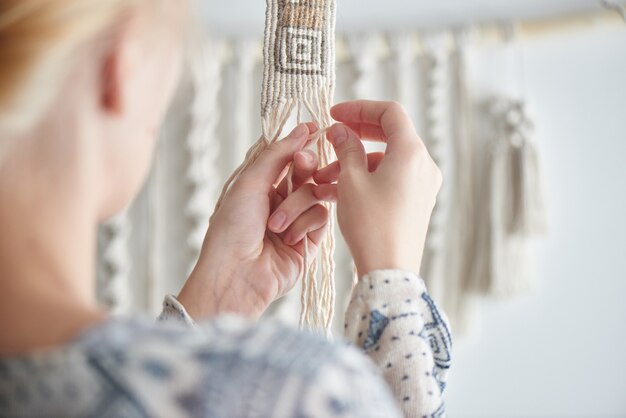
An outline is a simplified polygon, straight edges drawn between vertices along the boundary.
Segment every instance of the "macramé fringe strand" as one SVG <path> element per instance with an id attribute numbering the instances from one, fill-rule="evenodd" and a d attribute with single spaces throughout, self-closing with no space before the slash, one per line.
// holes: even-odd
<path id="1" fill-rule="evenodd" d="M 214 214 L 216 213 L 231 186 L 257 159 L 266 148 L 279 140 L 287 123 L 295 111 L 298 123 L 301 121 L 303 107 L 308 112 L 312 120 L 318 127 L 318 131 L 311 135 L 306 147 L 316 151 L 319 157 L 319 162 L 322 167 L 328 165 L 334 160 L 332 146 L 328 141 L 322 139 L 333 122 L 329 112 L 332 92 L 323 87 L 309 92 L 300 99 L 286 99 L 265 115 L 262 120 L 263 134 L 247 153 L 244 161 L 227 180 L 217 201 Z M 301 273 L 302 279 L 300 326 L 324 332 L 329 339 L 334 314 L 335 296 L 335 288 L 334 277 L 335 271 L 334 252 L 335 248 L 334 227 L 335 222 L 331 204 L 324 203 L 330 214 L 325 236 L 318 250 L 318 258 L 310 261 L 308 237 L 304 242 L 304 261 Z M 290 167 L 287 177 L 290 194 L 292 190 L 291 175 L 294 168 Z M 318 275 L 318 268 L 322 271 Z"/>

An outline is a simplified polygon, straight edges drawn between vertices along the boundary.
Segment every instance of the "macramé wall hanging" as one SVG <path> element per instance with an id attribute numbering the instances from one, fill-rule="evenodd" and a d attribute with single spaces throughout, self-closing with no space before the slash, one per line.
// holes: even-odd
<path id="1" fill-rule="evenodd" d="M 264 69 L 261 105 L 262 135 L 248 152 L 244 161 L 227 181 L 217 202 L 216 209 L 233 183 L 258 157 L 263 150 L 280 138 L 287 123 L 295 115 L 299 124 L 305 113 L 320 128 L 310 139 L 308 147 L 316 149 L 322 167 L 331 162 L 333 150 L 328 141 L 320 140 L 332 122 L 330 111 L 335 86 L 335 0 L 267 0 L 264 46 Z M 302 284 L 300 325 L 330 333 L 335 301 L 334 276 L 334 223 L 331 217 L 326 236 L 321 245 L 318 258 L 309 264 L 307 253 L 307 240 L 305 240 L 305 255 Z"/>
<path id="2" fill-rule="evenodd" d="M 98 295 L 102 304 L 118 314 L 144 310 L 158 314 L 163 293 L 177 293 L 197 259 L 212 211 L 224 182 L 252 144 L 251 132 L 263 132 L 229 185 L 267 145 L 279 139 L 296 119 L 315 120 L 323 132 L 331 122 L 328 110 L 335 85 L 335 72 L 341 81 L 337 87 L 337 100 L 364 98 L 400 101 L 404 104 L 446 177 L 432 222 L 421 272 L 434 298 L 443 306 L 458 335 L 474 331 L 478 302 L 484 298 L 514 297 L 532 287 L 532 270 L 518 268 L 527 264 L 527 247 L 545 226 L 539 151 L 525 105 L 523 55 L 507 28 L 497 46 L 471 29 L 430 32 L 348 34 L 338 39 L 335 70 L 334 1 L 268 1 L 265 39 L 205 37 L 189 57 L 187 72 L 164 125 L 153 171 L 146 188 L 129 209 L 100 227 L 98 239 Z M 347 276 L 353 265 L 347 248 L 340 239 L 335 242 L 329 234 L 320 255 L 302 280 L 302 293 L 293 292 L 271 306 L 266 314 L 287 323 L 327 331 L 334 311 L 344 311 L 350 297 L 350 283 L 333 283 L 332 252 L 336 252 L 336 273 Z M 323 164 L 330 160 L 331 151 L 319 132 L 310 142 L 318 150 Z M 262 119 L 254 109 L 256 85 L 262 86 Z M 340 317 L 333 320 L 333 332 L 341 334 L 344 324 Z M 503 74 L 492 82 L 483 74 Z M 482 106 L 493 95 L 500 99 Z M 260 69 L 265 64 L 262 81 Z M 187 246 L 175 244 L 186 240 Z"/>

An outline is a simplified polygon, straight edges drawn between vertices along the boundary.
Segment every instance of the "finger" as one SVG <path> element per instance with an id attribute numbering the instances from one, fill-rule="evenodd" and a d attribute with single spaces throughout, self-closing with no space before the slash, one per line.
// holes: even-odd
<path id="1" fill-rule="evenodd" d="M 288 245 L 294 245 L 303 240 L 303 239 L 307 233 L 318 229 L 324 226 L 328 221 L 329 212 L 327 208 L 320 204 L 316 204 L 305 212 L 295 220 L 285 232 L 283 235 L 283 241 Z"/>
<path id="2" fill-rule="evenodd" d="M 306 124 L 300 124 L 284 139 L 270 145 L 262 152 L 254 163 L 241 175 L 240 180 L 241 184 L 245 184 L 252 185 L 255 189 L 268 193 L 285 167 L 293 158 L 294 154 L 302 149 L 309 135 L 309 131 Z"/>
<path id="3" fill-rule="evenodd" d="M 292 181 L 295 190 L 303 184 L 311 179 L 313 175 L 319 166 L 319 160 L 317 154 L 313 151 L 309 149 L 305 149 L 305 150 L 298 152 L 294 155 L 294 168 Z"/>
<path id="4" fill-rule="evenodd" d="M 313 245 L 308 247 L 314 247 L 312 252 L 310 255 L 314 256 L 316 251 L 317 247 L 319 247 L 325 237 L 327 230 L 328 226 L 327 222 L 322 228 L 312 231 L 308 232 L 307 234 L 309 241 L 311 241 Z"/>
<path id="5" fill-rule="evenodd" d="M 331 110 L 331 114 L 334 119 L 340 122 L 351 124 L 362 124 L 378 126 L 381 128 L 383 136 L 388 145 L 387 153 L 403 153 L 421 143 L 411 120 L 403 107 L 396 102 L 387 102 L 362 100 L 346 102 L 334 106 Z"/>
<path id="6" fill-rule="evenodd" d="M 302 185 L 310 180 L 320 164 L 317 155 L 311 150 L 305 149 L 294 154 L 294 158 L 293 163 L 294 167 L 291 175 L 292 179 L 293 192 L 302 186 Z M 284 177 L 277 188 L 279 194 L 285 198 L 288 194 L 288 178 Z"/>
<path id="7" fill-rule="evenodd" d="M 367 165 L 367 161 L 365 149 L 362 142 L 353 131 L 343 124 L 335 124 L 330 129 L 328 133 L 328 137 L 334 148 L 339 162 L 344 170 L 352 170 L 365 172 Z"/>
<path id="8" fill-rule="evenodd" d="M 383 130 L 380 126 L 364 123 L 350 123 L 342 122 L 346 125 L 356 133 L 359 138 L 366 141 L 378 141 L 387 142 L 387 138 Z"/>
<path id="9" fill-rule="evenodd" d="M 313 180 L 318 184 L 325 184 L 332 183 L 336 182 L 340 173 L 340 165 L 338 161 L 335 161 L 327 166 L 315 172 L 313 176 Z M 376 152 L 367 154 L 368 164 L 368 171 L 371 172 L 375 171 L 384 157 L 385 154 L 382 152 Z"/>
<path id="10" fill-rule="evenodd" d="M 273 186 L 277 189 L 285 178 L 289 171 L 291 164 L 287 164 L 283 169 L 274 183 Z"/>
<path id="11" fill-rule="evenodd" d="M 314 196 L 320 201 L 329 202 L 337 202 L 337 184 L 323 184 L 314 187 L 313 192 Z"/>
<path id="12" fill-rule="evenodd" d="M 284 200 L 284 199 L 276 190 L 270 192 L 269 197 L 270 195 L 270 213 L 273 213 L 279 206 Z"/>
<path id="13" fill-rule="evenodd" d="M 268 228 L 273 232 L 280 233 L 286 230 L 296 219 L 313 206 L 319 203 L 319 201 L 313 194 L 312 190 L 314 186 L 313 184 L 306 184 L 291 194 L 284 200 L 270 217 L 268 221 Z"/>
<path id="14" fill-rule="evenodd" d="M 315 122 L 307 122 L 306 124 L 309 130 L 310 135 L 311 134 L 315 134 L 319 129 L 319 128 Z"/>
<path id="15" fill-rule="evenodd" d="M 288 165 L 282 170 L 280 175 L 275 181 L 274 186 L 284 199 L 288 193 L 287 194 L 288 185 L 286 177 L 290 170 L 289 171 L 290 166 Z M 309 136 L 315 134 L 319 129 L 316 123 L 312 122 L 307 122 L 306 125 L 309 130 Z"/>
<path id="16" fill-rule="evenodd" d="M 317 171 L 313 176 L 313 180 L 318 184 L 328 184 L 336 182 L 338 178 L 340 171 L 340 166 L 339 161 L 335 161 Z"/>
<path id="17" fill-rule="evenodd" d="M 326 224 L 318 229 L 307 233 L 308 241 L 308 253 L 309 257 L 313 258 L 316 254 L 321 243 L 325 236 L 328 224 Z M 292 246 L 301 256 L 304 256 L 305 249 L 304 244 L 304 238 L 296 244 Z"/>

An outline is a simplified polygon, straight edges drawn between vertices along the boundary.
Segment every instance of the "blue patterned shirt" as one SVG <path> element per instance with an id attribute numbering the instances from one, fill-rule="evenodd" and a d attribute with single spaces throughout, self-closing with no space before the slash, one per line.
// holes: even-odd
<path id="1" fill-rule="evenodd" d="M 195 325 L 175 298 L 166 298 L 162 320 L 156 324 L 150 318 L 110 319 L 89 329 L 62 347 L 0 360 L 0 417 L 168 417 L 246 418 L 251 417 L 336 417 L 357 418 L 434 417 L 445 416 L 441 397 L 449 364 L 450 335 L 447 323 L 425 291 L 423 280 L 401 270 L 376 271 L 364 277 L 355 289 L 346 317 L 346 335 L 352 344 L 331 343 L 320 337 L 270 321 L 261 321 L 255 324 L 234 316 L 226 316 Z"/>

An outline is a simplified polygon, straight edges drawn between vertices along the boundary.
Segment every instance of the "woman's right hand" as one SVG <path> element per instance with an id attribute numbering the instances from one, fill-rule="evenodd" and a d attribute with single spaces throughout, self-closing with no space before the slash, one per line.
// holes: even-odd
<path id="1" fill-rule="evenodd" d="M 399 268 L 419 273 L 429 221 L 442 183 L 442 176 L 416 132 L 413 124 L 402 106 L 395 102 L 353 101 L 334 106 L 330 113 L 338 123 L 330 129 L 328 136 L 334 147 L 339 160 L 316 172 L 314 179 L 320 186 L 314 193 L 321 199 L 337 198 L 337 210 L 339 226 L 355 261 L 359 276 L 378 269 Z M 381 140 L 387 143 L 386 152 L 366 154 L 362 140 Z"/>

